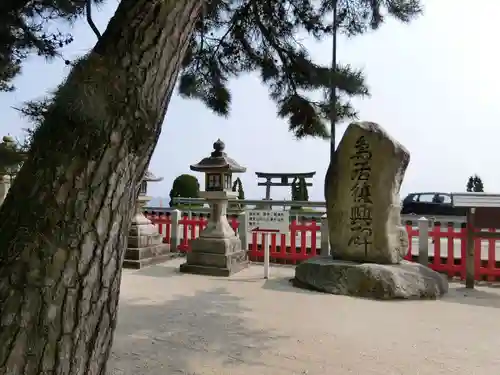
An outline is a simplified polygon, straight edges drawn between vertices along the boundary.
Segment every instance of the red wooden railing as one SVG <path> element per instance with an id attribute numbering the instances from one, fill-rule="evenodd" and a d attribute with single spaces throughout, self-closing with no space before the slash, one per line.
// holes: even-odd
<path id="1" fill-rule="evenodd" d="M 170 243 L 171 236 L 171 232 L 172 224 L 170 215 L 168 215 L 146 214 L 145 216 L 153 222 L 153 224 L 157 225 L 160 234 L 163 235 L 163 242 L 166 243 Z"/>
<path id="2" fill-rule="evenodd" d="M 270 240 L 270 244 L 267 243 L 267 233 L 253 232 L 249 246 L 249 259 L 253 261 L 263 261 L 265 247 L 269 245 L 270 251 L 270 260 L 275 263 L 296 264 L 311 257 L 319 254 L 319 247 L 317 243 L 317 235 L 321 227 L 314 221 L 307 223 L 301 223 L 293 220 L 289 226 L 290 234 L 290 246 L 287 245 L 286 234 L 271 233 L 269 236 Z M 310 248 L 307 244 L 307 236 L 310 235 Z M 297 243 L 297 235 L 299 235 L 299 243 Z"/>
<path id="3" fill-rule="evenodd" d="M 270 244 L 267 243 L 267 235 L 263 233 L 251 233 L 248 254 L 251 261 L 262 261 L 264 256 L 264 248 L 269 245 L 271 261 L 277 263 L 296 264 L 320 253 L 320 248 L 317 238 L 317 234 L 320 230 L 320 226 L 316 221 L 304 222 L 291 221 L 288 244 L 285 234 L 270 233 Z M 444 227 L 437 222 L 429 231 L 428 238 L 434 240 L 433 247 L 435 252 L 430 251 L 429 258 L 429 267 L 439 272 L 444 273 L 451 277 L 465 278 L 466 228 L 453 228 L 452 222 Z M 478 236 L 475 240 L 475 253 L 476 279 L 481 280 L 494 281 L 500 279 L 500 259 L 496 259 L 496 239 L 481 239 L 479 229 Z M 189 241 L 198 237 L 200 231 L 206 227 L 207 219 L 200 216 L 184 216 L 179 221 L 181 235 L 180 244 L 176 250 L 187 253 L 190 249 Z M 172 222 L 169 215 L 146 215 L 159 227 L 159 231 L 164 237 L 164 242 L 170 243 Z M 406 225 L 409 238 L 410 249 L 405 259 L 416 261 L 418 256 L 412 253 L 412 239 L 419 237 L 419 230 L 410 224 Z M 239 224 L 234 216 L 230 221 L 232 228 L 237 231 Z M 487 254 L 486 259 L 482 259 L 483 247 L 481 241 L 486 242 Z M 454 240 L 460 240 L 460 252 L 455 251 Z M 446 239 L 446 246 L 442 246 L 441 239 Z M 489 232 L 496 231 L 489 228 Z"/>

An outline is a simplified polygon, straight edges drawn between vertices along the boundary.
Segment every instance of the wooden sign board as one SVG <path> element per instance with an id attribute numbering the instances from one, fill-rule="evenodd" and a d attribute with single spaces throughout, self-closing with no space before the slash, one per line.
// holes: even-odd
<path id="1" fill-rule="evenodd" d="M 246 213 L 248 224 L 249 231 L 272 232 L 278 232 L 285 233 L 289 232 L 289 227 L 290 223 L 289 218 L 289 211 L 267 210 L 247 210 Z"/>

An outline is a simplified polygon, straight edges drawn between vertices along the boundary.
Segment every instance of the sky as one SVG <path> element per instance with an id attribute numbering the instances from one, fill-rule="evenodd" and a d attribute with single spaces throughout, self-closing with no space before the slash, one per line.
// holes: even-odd
<path id="1" fill-rule="evenodd" d="M 496 147 L 500 147 L 500 107 L 496 101 L 500 78 L 498 67 L 500 54 L 496 49 L 498 31 L 494 29 L 500 9 L 500 2 L 493 0 L 477 0 L 474 9 L 464 0 L 426 0 L 424 15 L 407 26 L 390 20 L 379 30 L 352 39 L 340 38 L 337 55 L 340 63 L 363 69 L 372 97 L 352 101 L 359 112 L 359 120 L 377 122 L 410 151 L 411 159 L 401 190 L 402 197 L 411 192 L 437 191 L 446 192 L 464 191 L 469 176 L 476 173 L 481 177 L 487 192 L 500 193 L 500 180 Z M 174 96 L 170 103 L 158 144 L 150 164 L 150 170 L 165 180 L 149 184 L 148 195 L 168 197 L 173 179 L 183 173 L 195 174 L 203 187 L 203 176 L 190 171 L 189 166 L 210 154 L 213 142 L 219 138 L 225 142 L 227 154 L 248 169 L 241 177 L 247 199 L 263 199 L 266 188 L 257 186 L 256 172 L 317 172 L 309 192 L 310 200 L 324 200 L 323 187 L 325 174 L 329 161 L 329 142 L 315 139 L 297 140 L 289 133 L 286 121 L 277 117 L 275 104 L 268 98 L 268 92 L 256 76 L 246 75 L 230 83 L 233 100 L 230 118 L 217 117 L 198 102 Z M 61 59 L 48 63 L 43 58 L 31 57 L 24 65 L 22 75 L 14 82 L 18 89 L 13 93 L 0 93 L 1 135 L 23 136 L 22 129 L 31 126 L 13 107 L 19 107 L 24 101 L 42 97 L 63 80 L 69 71 Z M 71 27 L 76 41 L 64 50 L 64 57 L 71 60 L 84 54 L 96 43 L 96 37 L 82 19 Z M 331 39 L 318 43 L 305 40 L 312 55 L 318 62 L 329 63 L 331 56 Z M 104 30 L 117 5 L 117 0 L 108 0 L 106 4 L 94 10 L 93 17 L 100 30 Z M 272 199 L 290 199 L 289 188 L 272 188 Z M 338 127 L 338 141 L 346 128 L 344 123 Z"/>

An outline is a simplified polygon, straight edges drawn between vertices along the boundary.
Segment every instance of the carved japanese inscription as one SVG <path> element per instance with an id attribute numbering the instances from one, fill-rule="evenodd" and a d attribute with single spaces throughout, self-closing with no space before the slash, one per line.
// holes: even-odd
<path id="1" fill-rule="evenodd" d="M 353 245 L 362 247 L 366 257 L 373 242 L 373 230 L 372 223 L 373 217 L 372 213 L 373 205 L 371 190 L 372 190 L 371 180 L 372 168 L 371 163 L 373 155 L 369 143 L 364 136 L 360 136 L 356 141 L 353 155 L 350 157 L 352 161 L 351 180 L 352 181 L 351 190 L 352 204 L 350 216 L 350 237 L 348 243 L 349 247 Z"/>

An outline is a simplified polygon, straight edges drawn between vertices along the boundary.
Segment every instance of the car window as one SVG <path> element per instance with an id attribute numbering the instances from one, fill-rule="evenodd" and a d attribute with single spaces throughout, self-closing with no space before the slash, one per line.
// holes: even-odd
<path id="1" fill-rule="evenodd" d="M 446 195 L 440 194 L 441 202 L 445 204 L 451 204 L 451 197 L 448 195 Z"/>
<path id="2" fill-rule="evenodd" d="M 407 204 L 410 203 L 418 201 L 418 195 L 412 194 L 410 195 L 409 195 L 404 199 L 403 203 Z"/>
<path id="3" fill-rule="evenodd" d="M 433 202 L 434 194 L 421 194 L 418 201 L 424 203 L 431 203 Z"/>

